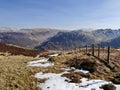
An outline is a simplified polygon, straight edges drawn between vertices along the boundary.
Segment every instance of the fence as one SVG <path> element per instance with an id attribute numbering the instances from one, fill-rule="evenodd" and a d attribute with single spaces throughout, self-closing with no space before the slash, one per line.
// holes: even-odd
<path id="1" fill-rule="evenodd" d="M 85 53 L 86 55 L 90 55 L 90 54 L 95 57 L 99 59 L 103 59 L 100 57 L 101 52 L 101 48 L 102 49 L 100 45 L 101 44 L 97 45 L 97 46 L 96 48 L 94 44 L 93 43 L 90 49 L 90 50 L 88 50 L 88 45 L 85 46 Z M 106 58 L 108 65 L 110 61 L 110 46 L 108 44 L 107 49 L 107 54 Z M 97 51 L 97 55 L 95 55 L 95 49 Z M 91 51 L 89 52 L 87 51 Z M 90 46 L 89 45 L 89 47 L 90 47 Z M 103 49 L 103 51 L 104 51 L 104 50 Z"/>

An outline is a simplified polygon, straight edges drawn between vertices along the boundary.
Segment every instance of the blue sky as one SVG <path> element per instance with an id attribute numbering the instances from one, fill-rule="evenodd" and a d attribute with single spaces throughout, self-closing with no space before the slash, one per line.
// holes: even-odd
<path id="1" fill-rule="evenodd" d="M 120 28 L 120 0 L 0 0 L 0 27 L 7 27 L 26 28 L 50 28 L 67 29 L 71 29 L 90 28 L 95 28 L 93 29 L 100 28 Z"/>

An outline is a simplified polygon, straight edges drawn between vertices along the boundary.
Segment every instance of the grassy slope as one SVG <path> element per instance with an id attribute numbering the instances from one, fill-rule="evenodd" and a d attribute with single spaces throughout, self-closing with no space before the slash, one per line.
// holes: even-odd
<path id="1" fill-rule="evenodd" d="M 7 52 L 12 54 L 13 55 L 20 55 L 29 56 L 33 56 L 33 57 L 37 56 L 37 55 L 42 53 L 46 51 L 38 50 L 26 49 L 18 46 L 5 44 L 0 42 L 0 52 Z"/>
<path id="2" fill-rule="evenodd" d="M 37 88 L 37 82 L 38 80 L 34 78 L 34 74 L 43 70 L 45 70 L 45 72 L 49 71 L 53 72 L 55 70 L 50 69 L 48 70 L 37 67 L 29 67 L 27 66 L 27 62 L 28 62 L 35 59 L 34 57 L 36 57 L 37 55 L 44 56 L 45 56 L 49 53 L 47 52 L 43 53 L 45 52 L 37 50 L 32 50 L 23 48 L 16 46 L 11 45 L 7 45 L 3 43 L 0 43 L 0 90 L 17 90 L 15 89 L 22 90 L 39 90 L 39 88 Z M 39 81 L 41 81 L 40 79 Z"/>
<path id="3" fill-rule="evenodd" d="M 30 68 L 26 66 L 26 62 L 31 61 L 29 60 L 33 60 L 33 58 L 32 57 L 18 56 L 0 56 L 0 90 L 15 90 L 19 88 L 19 90 L 30 90 L 28 89 L 35 90 L 40 90 L 38 89 L 37 89 L 36 84 L 37 86 L 36 81 L 37 81 L 34 77 L 30 76 L 33 75 L 34 71 Z"/>

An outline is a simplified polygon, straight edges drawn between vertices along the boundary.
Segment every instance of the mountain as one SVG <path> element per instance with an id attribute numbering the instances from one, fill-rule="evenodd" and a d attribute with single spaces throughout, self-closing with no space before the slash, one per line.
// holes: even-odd
<path id="1" fill-rule="evenodd" d="M 44 42 L 45 41 L 49 38 L 54 36 L 55 35 L 60 31 L 56 29 L 49 29 L 45 28 L 41 29 L 43 28 L 39 29 L 40 28 L 36 29 L 21 29 L 20 31 L 23 33 L 27 34 L 31 40 L 34 40 L 40 43 Z"/>
<path id="2" fill-rule="evenodd" d="M 120 47 L 120 36 L 116 38 L 111 40 L 110 43 L 111 46 L 116 47 Z"/>
<path id="3" fill-rule="evenodd" d="M 107 42 L 101 42 L 102 46 L 106 46 L 109 45 L 115 48 L 120 48 L 120 36 L 118 37 L 113 39 Z"/>
<path id="4" fill-rule="evenodd" d="M 3 42 L 4 42 L 8 44 L 12 44 L 17 45 L 24 47 L 29 47 L 31 45 L 32 46 L 37 43 L 35 40 L 31 40 L 28 36 L 27 34 L 18 32 L 4 32 L 0 33 L 0 41 Z"/>
<path id="5" fill-rule="evenodd" d="M 10 32 L 8 31 L 13 32 L 18 30 L 16 28 L 4 27 L 0 27 L 0 32 Z"/>
<path id="6" fill-rule="evenodd" d="M 59 50 L 57 49 L 62 50 L 67 49 L 71 49 L 79 47 L 82 47 L 86 45 L 86 44 L 90 44 L 95 42 L 93 37 L 91 37 L 88 35 L 84 33 L 82 33 L 79 31 L 73 31 L 71 32 L 59 32 L 58 34 L 51 38 L 47 41 L 42 44 L 42 45 L 35 47 L 35 49 L 46 49 Z"/>
<path id="7" fill-rule="evenodd" d="M 24 47 L 30 48 L 34 48 L 34 46 L 39 45 L 43 42 L 47 40 L 48 38 L 52 37 L 57 34 L 57 32 L 60 30 L 52 29 L 41 29 L 43 28 L 39 29 L 24 29 L 16 30 L 9 28 L 3 28 L 1 29 L 0 27 L 0 41 L 5 43 L 10 44 L 18 45 Z"/>
<path id="8" fill-rule="evenodd" d="M 55 50 L 72 49 L 74 48 L 83 47 L 87 44 L 89 46 L 94 43 L 94 44 L 98 44 L 102 43 L 104 46 L 107 45 L 107 42 L 110 42 L 112 46 L 116 46 L 115 47 L 119 46 L 119 42 L 118 42 L 120 35 L 120 29 L 112 30 L 114 29 L 99 29 L 90 31 L 88 30 L 81 30 L 83 29 L 71 31 L 69 30 L 60 30 L 56 29 L 42 28 L 24 29 L 20 29 L 20 30 L 13 28 L 7 28 L 3 27 L 5 28 L 0 28 L 0 41 L 9 44 L 18 45 L 23 47 L 39 49 L 43 49 L 48 50 L 46 49 Z M 117 44 L 113 45 L 113 42 Z"/>
<path id="9" fill-rule="evenodd" d="M 100 42 L 104 42 L 102 41 L 106 42 L 110 41 L 112 39 L 116 38 L 120 36 L 120 29 L 116 30 L 108 29 L 97 29 L 99 30 L 92 31 L 91 34 L 92 34 L 95 39 L 96 37 L 96 41 Z"/>
<path id="10" fill-rule="evenodd" d="M 91 44 L 96 44 L 96 45 L 101 43 L 102 42 L 106 42 L 101 44 L 106 45 L 107 45 L 107 42 L 109 42 L 114 39 L 120 36 L 120 29 L 116 30 L 108 29 L 100 29 L 92 31 L 87 31 L 79 30 L 67 32 L 60 32 L 56 35 L 49 39 L 47 39 L 49 40 L 34 48 L 37 49 L 41 49 L 56 50 L 71 49 L 80 47 L 84 47 L 86 45 L 91 46 Z M 117 46 L 120 43 L 120 41 L 119 43 L 116 39 Z"/>

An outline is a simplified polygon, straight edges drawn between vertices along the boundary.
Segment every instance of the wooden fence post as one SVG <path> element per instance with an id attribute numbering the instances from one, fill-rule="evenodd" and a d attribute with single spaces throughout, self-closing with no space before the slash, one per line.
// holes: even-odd
<path id="1" fill-rule="evenodd" d="M 100 58 L 100 43 L 98 46 L 98 58 Z"/>
<path id="2" fill-rule="evenodd" d="M 92 44 L 92 54 L 94 57 L 94 44 Z"/>
<path id="3" fill-rule="evenodd" d="M 80 53 L 81 49 L 79 46 L 79 51 Z"/>
<path id="4" fill-rule="evenodd" d="M 86 50 L 85 54 L 87 54 L 88 50 L 88 46 L 86 44 Z"/>
<path id="5" fill-rule="evenodd" d="M 110 59 L 110 46 L 108 44 L 108 52 L 107 61 L 109 65 Z"/>

